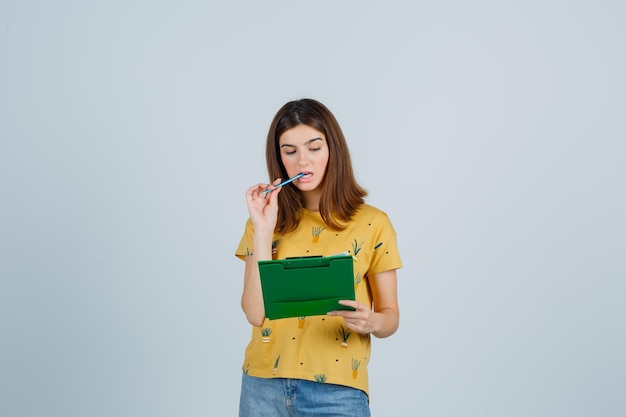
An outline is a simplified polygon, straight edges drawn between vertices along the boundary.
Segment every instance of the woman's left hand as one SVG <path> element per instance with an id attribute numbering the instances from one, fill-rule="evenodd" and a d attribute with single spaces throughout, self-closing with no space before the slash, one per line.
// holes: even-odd
<path id="1" fill-rule="evenodd" d="M 332 311 L 326 314 L 333 316 L 340 316 L 344 317 L 346 325 L 352 330 L 360 334 L 371 334 L 379 338 L 384 338 L 390 336 L 397 330 L 399 323 L 399 311 L 397 297 L 397 284 L 396 269 L 377 273 L 370 276 L 369 282 L 373 300 L 373 307 L 351 300 L 340 300 L 339 304 L 355 308 L 355 311 L 345 310 L 338 310 Z"/>
<path id="2" fill-rule="evenodd" d="M 365 305 L 356 301 L 348 300 L 340 300 L 339 304 L 355 308 L 355 311 L 347 310 L 335 310 L 327 313 L 327 315 L 334 316 L 343 316 L 347 327 L 356 332 L 363 335 L 373 333 L 377 330 L 378 318 L 376 313 L 372 311 L 372 309 Z"/>

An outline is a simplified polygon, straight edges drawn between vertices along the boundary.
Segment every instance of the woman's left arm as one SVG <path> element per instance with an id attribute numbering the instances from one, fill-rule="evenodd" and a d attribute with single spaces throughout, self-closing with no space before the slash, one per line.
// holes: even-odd
<path id="1" fill-rule="evenodd" d="M 339 301 L 340 304 L 356 308 L 356 311 L 340 310 L 329 312 L 328 315 L 337 316 L 343 316 L 348 327 L 355 332 L 362 334 L 366 334 L 370 333 L 379 338 L 384 338 L 392 335 L 397 329 L 399 325 L 399 310 L 397 292 L 397 280 L 396 269 L 377 273 L 370 277 L 370 284 L 373 300 L 373 308 L 352 300 L 343 300 Z"/>

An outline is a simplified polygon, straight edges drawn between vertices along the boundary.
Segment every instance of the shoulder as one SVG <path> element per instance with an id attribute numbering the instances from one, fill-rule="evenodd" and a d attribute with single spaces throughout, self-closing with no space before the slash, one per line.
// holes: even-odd
<path id="1" fill-rule="evenodd" d="M 355 218 L 357 217 L 363 219 L 369 218 L 373 220 L 380 219 L 388 219 L 387 213 L 380 209 L 374 206 L 373 206 L 366 203 L 361 205 L 358 209 L 355 214 Z"/>
<path id="2" fill-rule="evenodd" d="M 359 207 L 352 219 L 353 224 L 367 225 L 376 229 L 382 229 L 393 228 L 390 218 L 386 212 L 374 206 L 368 204 L 364 204 Z"/>

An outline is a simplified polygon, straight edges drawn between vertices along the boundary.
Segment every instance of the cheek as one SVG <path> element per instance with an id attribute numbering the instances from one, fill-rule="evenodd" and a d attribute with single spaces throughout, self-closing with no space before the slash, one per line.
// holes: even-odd
<path id="1" fill-rule="evenodd" d="M 297 169 L 298 164 L 298 160 L 295 158 L 288 156 L 282 156 L 281 159 L 283 165 L 287 172 L 292 171 Z"/>
<path id="2" fill-rule="evenodd" d="M 329 159 L 329 154 L 330 153 L 326 152 L 319 158 L 319 164 L 323 166 L 327 166 Z"/>
<path id="3" fill-rule="evenodd" d="M 289 166 L 290 162 L 290 158 L 282 154 L 281 155 L 281 161 L 284 166 Z"/>

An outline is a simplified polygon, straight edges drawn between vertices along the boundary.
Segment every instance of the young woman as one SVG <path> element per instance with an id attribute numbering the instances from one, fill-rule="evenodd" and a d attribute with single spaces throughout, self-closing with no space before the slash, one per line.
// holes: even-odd
<path id="1" fill-rule="evenodd" d="M 401 267 L 394 228 L 385 213 L 365 203 L 366 191 L 358 185 L 355 179 L 345 138 L 333 114 L 320 102 L 310 99 L 302 99 L 286 103 L 274 117 L 269 130 L 266 146 L 267 165 L 272 184 L 256 184 L 246 191 L 249 218 L 235 256 L 245 260 L 244 284 L 241 304 L 248 321 L 253 325 L 251 340 L 245 352 L 239 413 L 241 417 L 264 416 L 369 416 L 368 380 L 367 365 L 370 358 L 370 335 L 381 338 L 391 336 L 399 326 L 399 311 L 397 296 L 396 269 Z M 353 256 L 356 301 L 343 300 L 339 303 L 354 309 L 330 311 L 327 315 L 269 320 L 265 316 L 258 261 L 303 256 L 329 256 L 345 252 Z M 301 174 L 305 175 L 283 187 L 274 187 L 282 180 Z"/>

